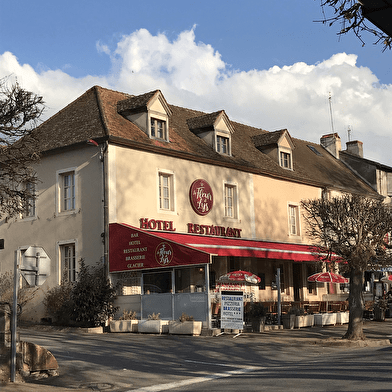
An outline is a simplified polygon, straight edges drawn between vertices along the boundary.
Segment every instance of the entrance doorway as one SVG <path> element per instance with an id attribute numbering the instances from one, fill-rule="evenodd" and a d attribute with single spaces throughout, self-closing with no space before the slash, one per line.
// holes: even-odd
<path id="1" fill-rule="evenodd" d="M 302 264 L 297 263 L 293 263 L 293 283 L 294 297 L 294 301 L 300 301 L 301 299 L 301 290 L 303 286 L 302 275 Z"/>

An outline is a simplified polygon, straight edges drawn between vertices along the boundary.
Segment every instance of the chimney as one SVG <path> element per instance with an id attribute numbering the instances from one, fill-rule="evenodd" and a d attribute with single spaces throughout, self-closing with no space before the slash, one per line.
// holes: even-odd
<path id="1" fill-rule="evenodd" d="M 346 142 L 347 152 L 349 153 L 360 157 L 363 158 L 363 143 L 360 141 L 348 141 L 350 142 Z"/>
<path id="2" fill-rule="evenodd" d="M 335 158 L 339 159 L 339 154 L 341 150 L 341 140 L 338 134 L 337 133 L 333 133 L 331 134 L 323 135 L 320 140 L 320 145 L 323 147 L 332 154 Z"/>

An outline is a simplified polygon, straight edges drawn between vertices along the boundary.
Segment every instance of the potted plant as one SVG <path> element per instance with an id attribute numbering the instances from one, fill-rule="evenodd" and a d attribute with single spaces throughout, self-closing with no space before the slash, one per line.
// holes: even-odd
<path id="1" fill-rule="evenodd" d="M 285 329 L 294 329 L 296 316 L 297 314 L 297 309 L 295 308 L 290 308 L 289 311 L 281 316 L 283 327 Z"/>
<path id="2" fill-rule="evenodd" d="M 191 335 L 195 336 L 201 334 L 202 326 L 202 321 L 195 321 L 193 316 L 189 316 L 185 313 L 182 313 L 181 317 L 177 320 L 169 321 L 169 325 L 168 330 L 169 334 L 180 334 Z"/>
<path id="3" fill-rule="evenodd" d="M 263 305 L 262 303 L 256 302 L 255 303 L 251 303 L 249 307 L 246 312 L 246 317 L 247 321 L 251 324 L 253 333 L 254 332 L 262 332 L 264 331 L 266 315 L 266 309 Z"/>
<path id="4" fill-rule="evenodd" d="M 160 313 L 153 313 L 149 315 L 148 316 L 147 320 L 140 320 L 138 324 L 138 332 L 141 333 L 153 333 L 157 334 L 166 333 L 168 332 L 168 325 L 169 321 L 167 320 L 161 320 L 160 317 Z"/>
<path id="5" fill-rule="evenodd" d="M 293 312 L 295 314 L 295 318 L 294 327 L 297 328 L 308 327 L 312 327 L 314 324 L 314 315 L 311 313 L 305 313 L 305 312 L 304 308 L 295 308 L 294 307 Z"/>
<path id="6" fill-rule="evenodd" d="M 120 320 L 111 320 L 110 323 L 110 332 L 137 332 L 138 328 L 138 323 L 137 316 L 136 312 L 132 311 L 133 310 L 128 311 L 124 310 L 122 316 L 118 319 Z"/>
<path id="7" fill-rule="evenodd" d="M 377 321 L 385 321 L 385 315 L 388 305 L 387 300 L 383 299 L 384 298 L 380 298 L 375 302 L 373 310 L 374 312 L 374 320 Z"/>

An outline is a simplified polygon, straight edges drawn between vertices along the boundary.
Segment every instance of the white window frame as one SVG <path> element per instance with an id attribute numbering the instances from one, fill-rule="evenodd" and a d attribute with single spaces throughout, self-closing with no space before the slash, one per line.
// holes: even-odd
<path id="1" fill-rule="evenodd" d="M 75 167 L 69 168 L 62 170 L 57 171 L 56 176 L 57 187 L 56 198 L 57 214 L 71 214 L 76 212 L 78 203 L 77 199 L 78 193 L 78 188 L 77 184 L 78 182 L 78 178 L 77 171 Z M 73 186 L 73 194 L 71 197 L 72 201 L 73 199 L 73 203 L 70 207 L 72 208 L 64 208 L 64 199 L 65 201 L 64 192 L 64 177 L 69 174 L 73 174 L 74 183 Z"/>
<path id="2" fill-rule="evenodd" d="M 224 212 L 224 218 L 227 220 L 238 220 L 239 214 L 239 205 L 238 184 L 233 182 L 224 182 L 223 186 Z M 229 200 L 227 192 L 228 189 L 230 189 L 234 192 L 231 196 L 232 206 L 228 206 L 228 200 Z M 232 215 L 228 214 L 229 207 L 232 211 Z"/>
<path id="3" fill-rule="evenodd" d="M 157 206 L 158 212 L 168 213 L 172 213 L 172 214 L 176 213 L 176 200 L 175 183 L 175 179 L 174 172 L 169 170 L 161 169 L 157 169 Z M 161 206 L 161 177 L 167 177 L 169 181 L 168 183 L 169 189 L 169 193 L 168 197 L 169 203 L 169 208 L 165 208 Z"/>
<path id="4" fill-rule="evenodd" d="M 290 149 L 284 148 L 279 148 L 278 152 L 279 154 L 278 159 L 279 157 L 279 165 L 283 168 L 289 170 L 293 170 L 293 165 L 292 152 Z M 284 163 L 287 161 L 288 162 L 288 166 L 287 167 Z M 288 157 L 288 160 L 287 160 L 283 158 Z"/>
<path id="5" fill-rule="evenodd" d="M 228 134 L 220 132 L 216 132 L 215 136 L 215 140 L 216 152 L 220 153 L 219 154 L 231 156 L 231 139 L 230 134 Z M 220 139 L 228 141 L 227 142 L 227 144 L 223 144 L 220 142 L 219 141 Z M 225 146 L 226 150 L 227 151 L 222 151 L 222 147 Z"/>
<path id="6" fill-rule="evenodd" d="M 65 279 L 72 282 L 76 281 L 78 272 L 79 272 L 78 264 L 77 259 L 78 261 L 78 251 L 77 242 L 74 238 L 73 240 L 61 241 L 57 242 L 58 254 L 58 261 L 59 271 L 58 282 L 60 283 Z M 64 252 L 67 246 L 73 247 L 73 258 L 72 256 L 73 262 L 72 269 L 67 268 L 65 264 L 65 254 Z M 72 276 L 70 280 L 70 271 L 72 271 Z M 66 271 L 66 278 L 65 276 Z"/>
<path id="7" fill-rule="evenodd" d="M 21 218 L 24 220 L 33 220 L 37 218 L 37 212 L 36 208 L 37 208 L 36 204 L 37 196 L 36 184 L 32 182 L 28 182 L 24 184 L 24 185 L 26 189 L 30 186 L 32 186 L 32 192 L 34 196 L 25 200 L 23 210 L 24 210 L 22 214 L 21 213 Z"/>
<path id="8" fill-rule="evenodd" d="M 300 208 L 299 203 L 290 203 L 292 202 L 288 203 L 288 230 L 289 236 L 294 237 L 300 237 L 301 235 Z"/>
<path id="9" fill-rule="evenodd" d="M 169 125 L 168 118 L 162 114 L 158 113 L 151 112 L 148 116 L 148 133 L 150 138 L 164 141 L 168 142 L 169 140 Z M 162 123 L 163 127 L 162 133 L 163 133 L 162 137 L 157 135 L 157 125 Z M 154 131 L 155 134 L 153 134 L 153 127 L 152 123 L 154 123 L 155 124 Z"/>

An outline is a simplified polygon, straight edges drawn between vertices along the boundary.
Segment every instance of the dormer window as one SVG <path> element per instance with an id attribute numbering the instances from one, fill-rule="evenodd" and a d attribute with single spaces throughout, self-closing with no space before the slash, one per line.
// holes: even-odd
<path id="1" fill-rule="evenodd" d="M 280 166 L 287 169 L 292 169 L 291 160 L 291 154 L 287 152 L 282 152 L 281 150 L 280 155 Z"/>
<path id="2" fill-rule="evenodd" d="M 295 147 L 290 135 L 286 129 L 272 132 L 267 132 L 252 137 L 255 146 L 258 150 L 267 155 L 273 160 L 281 167 L 288 170 L 293 170 L 293 151 Z"/>
<path id="3" fill-rule="evenodd" d="M 231 136 L 234 132 L 234 128 L 225 112 L 222 110 L 209 114 L 205 114 L 197 117 L 189 118 L 187 122 L 189 129 L 196 135 L 202 139 L 216 151 L 220 154 L 231 156 Z"/>
<path id="4" fill-rule="evenodd" d="M 172 113 L 170 108 L 159 89 L 154 91 L 141 95 L 128 98 L 117 103 L 117 112 L 130 121 L 146 134 L 149 138 L 169 142 L 169 119 Z"/>
<path id="5" fill-rule="evenodd" d="M 217 152 L 223 154 L 229 154 L 230 149 L 229 148 L 229 139 L 230 138 L 218 135 L 217 134 L 216 140 L 217 138 Z"/>
<path id="6" fill-rule="evenodd" d="M 167 140 L 166 123 L 166 121 L 158 119 L 151 117 L 151 137 L 160 139 Z"/>

